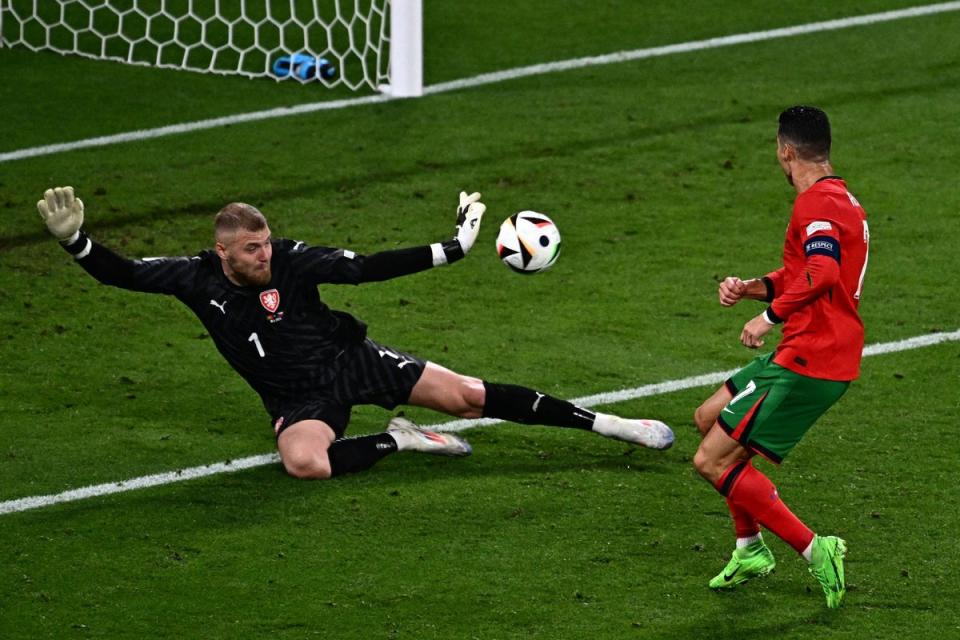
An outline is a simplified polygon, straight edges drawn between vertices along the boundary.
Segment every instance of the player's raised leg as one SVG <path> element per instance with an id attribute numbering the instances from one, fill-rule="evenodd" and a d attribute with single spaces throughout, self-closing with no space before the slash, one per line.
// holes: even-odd
<path id="1" fill-rule="evenodd" d="M 462 375 L 429 361 L 409 398 L 409 404 L 426 407 L 452 415 L 468 418 L 490 417 L 519 423 L 576 428 L 655 449 L 666 449 L 672 445 L 675 435 L 666 424 L 655 420 L 624 419 L 613 415 L 593 412 L 566 401 L 522 386 L 487 382 L 477 378 Z"/>

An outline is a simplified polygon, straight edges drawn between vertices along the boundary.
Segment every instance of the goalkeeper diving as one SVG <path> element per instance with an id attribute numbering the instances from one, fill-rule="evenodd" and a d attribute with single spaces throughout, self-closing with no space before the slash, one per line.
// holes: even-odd
<path id="1" fill-rule="evenodd" d="M 273 237 L 265 216 L 252 205 L 236 202 L 224 206 L 214 217 L 214 247 L 188 257 L 126 259 L 91 238 L 84 229 L 84 206 L 71 187 L 48 189 L 37 207 L 50 232 L 81 267 L 101 283 L 133 291 L 171 295 L 190 308 L 204 326 L 219 352 L 259 395 L 269 416 L 284 469 L 296 478 L 324 479 L 366 469 L 394 452 L 408 450 L 450 456 L 470 455 L 472 447 L 460 436 L 421 429 L 404 417 L 392 417 L 384 433 L 344 438 L 353 406 L 368 403 L 391 409 L 403 404 L 425 407 L 460 418 L 495 418 L 520 423 L 574 428 L 654 449 L 667 449 L 675 438 L 669 426 L 657 420 L 629 419 L 592 411 L 529 388 L 462 375 L 435 363 L 369 339 L 366 325 L 350 314 L 329 308 L 322 300 L 317 285 L 338 284 L 360 285 L 408 275 L 461 260 L 475 244 L 485 207 L 479 193 L 460 192 L 454 237 L 442 242 L 363 255 L 346 249 L 310 245 L 301 241 Z"/>

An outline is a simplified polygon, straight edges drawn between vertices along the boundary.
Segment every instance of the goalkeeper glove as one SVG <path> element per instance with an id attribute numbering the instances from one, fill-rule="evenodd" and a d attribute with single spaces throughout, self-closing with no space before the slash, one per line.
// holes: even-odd
<path id="1" fill-rule="evenodd" d="M 457 219 L 455 239 L 458 241 L 463 252 L 465 255 L 471 249 L 478 235 L 482 216 L 487 206 L 480 202 L 481 194 L 476 192 L 469 195 L 465 192 L 460 192 L 460 203 L 457 210 Z"/>
<path id="2" fill-rule="evenodd" d="M 45 191 L 43 200 L 38 201 L 37 208 L 52 235 L 62 242 L 67 243 L 75 242 L 79 234 L 79 230 L 83 222 L 83 214 L 84 206 L 82 201 L 74 196 L 73 187 L 68 187 L 49 189 Z"/>
<path id="3" fill-rule="evenodd" d="M 431 245 L 434 266 L 451 263 L 463 257 L 472 247 L 477 237 L 482 216 L 486 209 L 486 205 L 479 201 L 482 194 L 475 192 L 469 195 L 465 192 L 461 192 L 459 198 L 460 202 L 457 211 L 457 219 L 454 238 L 445 242 Z"/>

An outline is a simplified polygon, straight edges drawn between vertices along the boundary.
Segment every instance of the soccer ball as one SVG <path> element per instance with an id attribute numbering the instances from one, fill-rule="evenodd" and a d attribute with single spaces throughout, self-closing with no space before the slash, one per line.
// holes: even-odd
<path id="1" fill-rule="evenodd" d="M 532 211 L 523 211 L 509 217 L 502 223 L 496 242 L 497 252 L 503 263 L 518 273 L 531 274 L 546 270 L 554 264 L 559 254 L 561 246 L 561 238 L 557 227 L 548 216 Z"/>

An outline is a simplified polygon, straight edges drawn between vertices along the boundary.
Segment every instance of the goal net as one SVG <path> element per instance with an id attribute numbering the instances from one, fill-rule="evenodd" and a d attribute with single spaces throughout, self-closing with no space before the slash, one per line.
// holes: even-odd
<path id="1" fill-rule="evenodd" d="M 0 0 L 0 47 L 23 47 L 135 64 L 219 74 L 228 74 L 347 87 L 353 90 L 369 88 L 405 97 L 422 94 L 422 0 Z"/>

